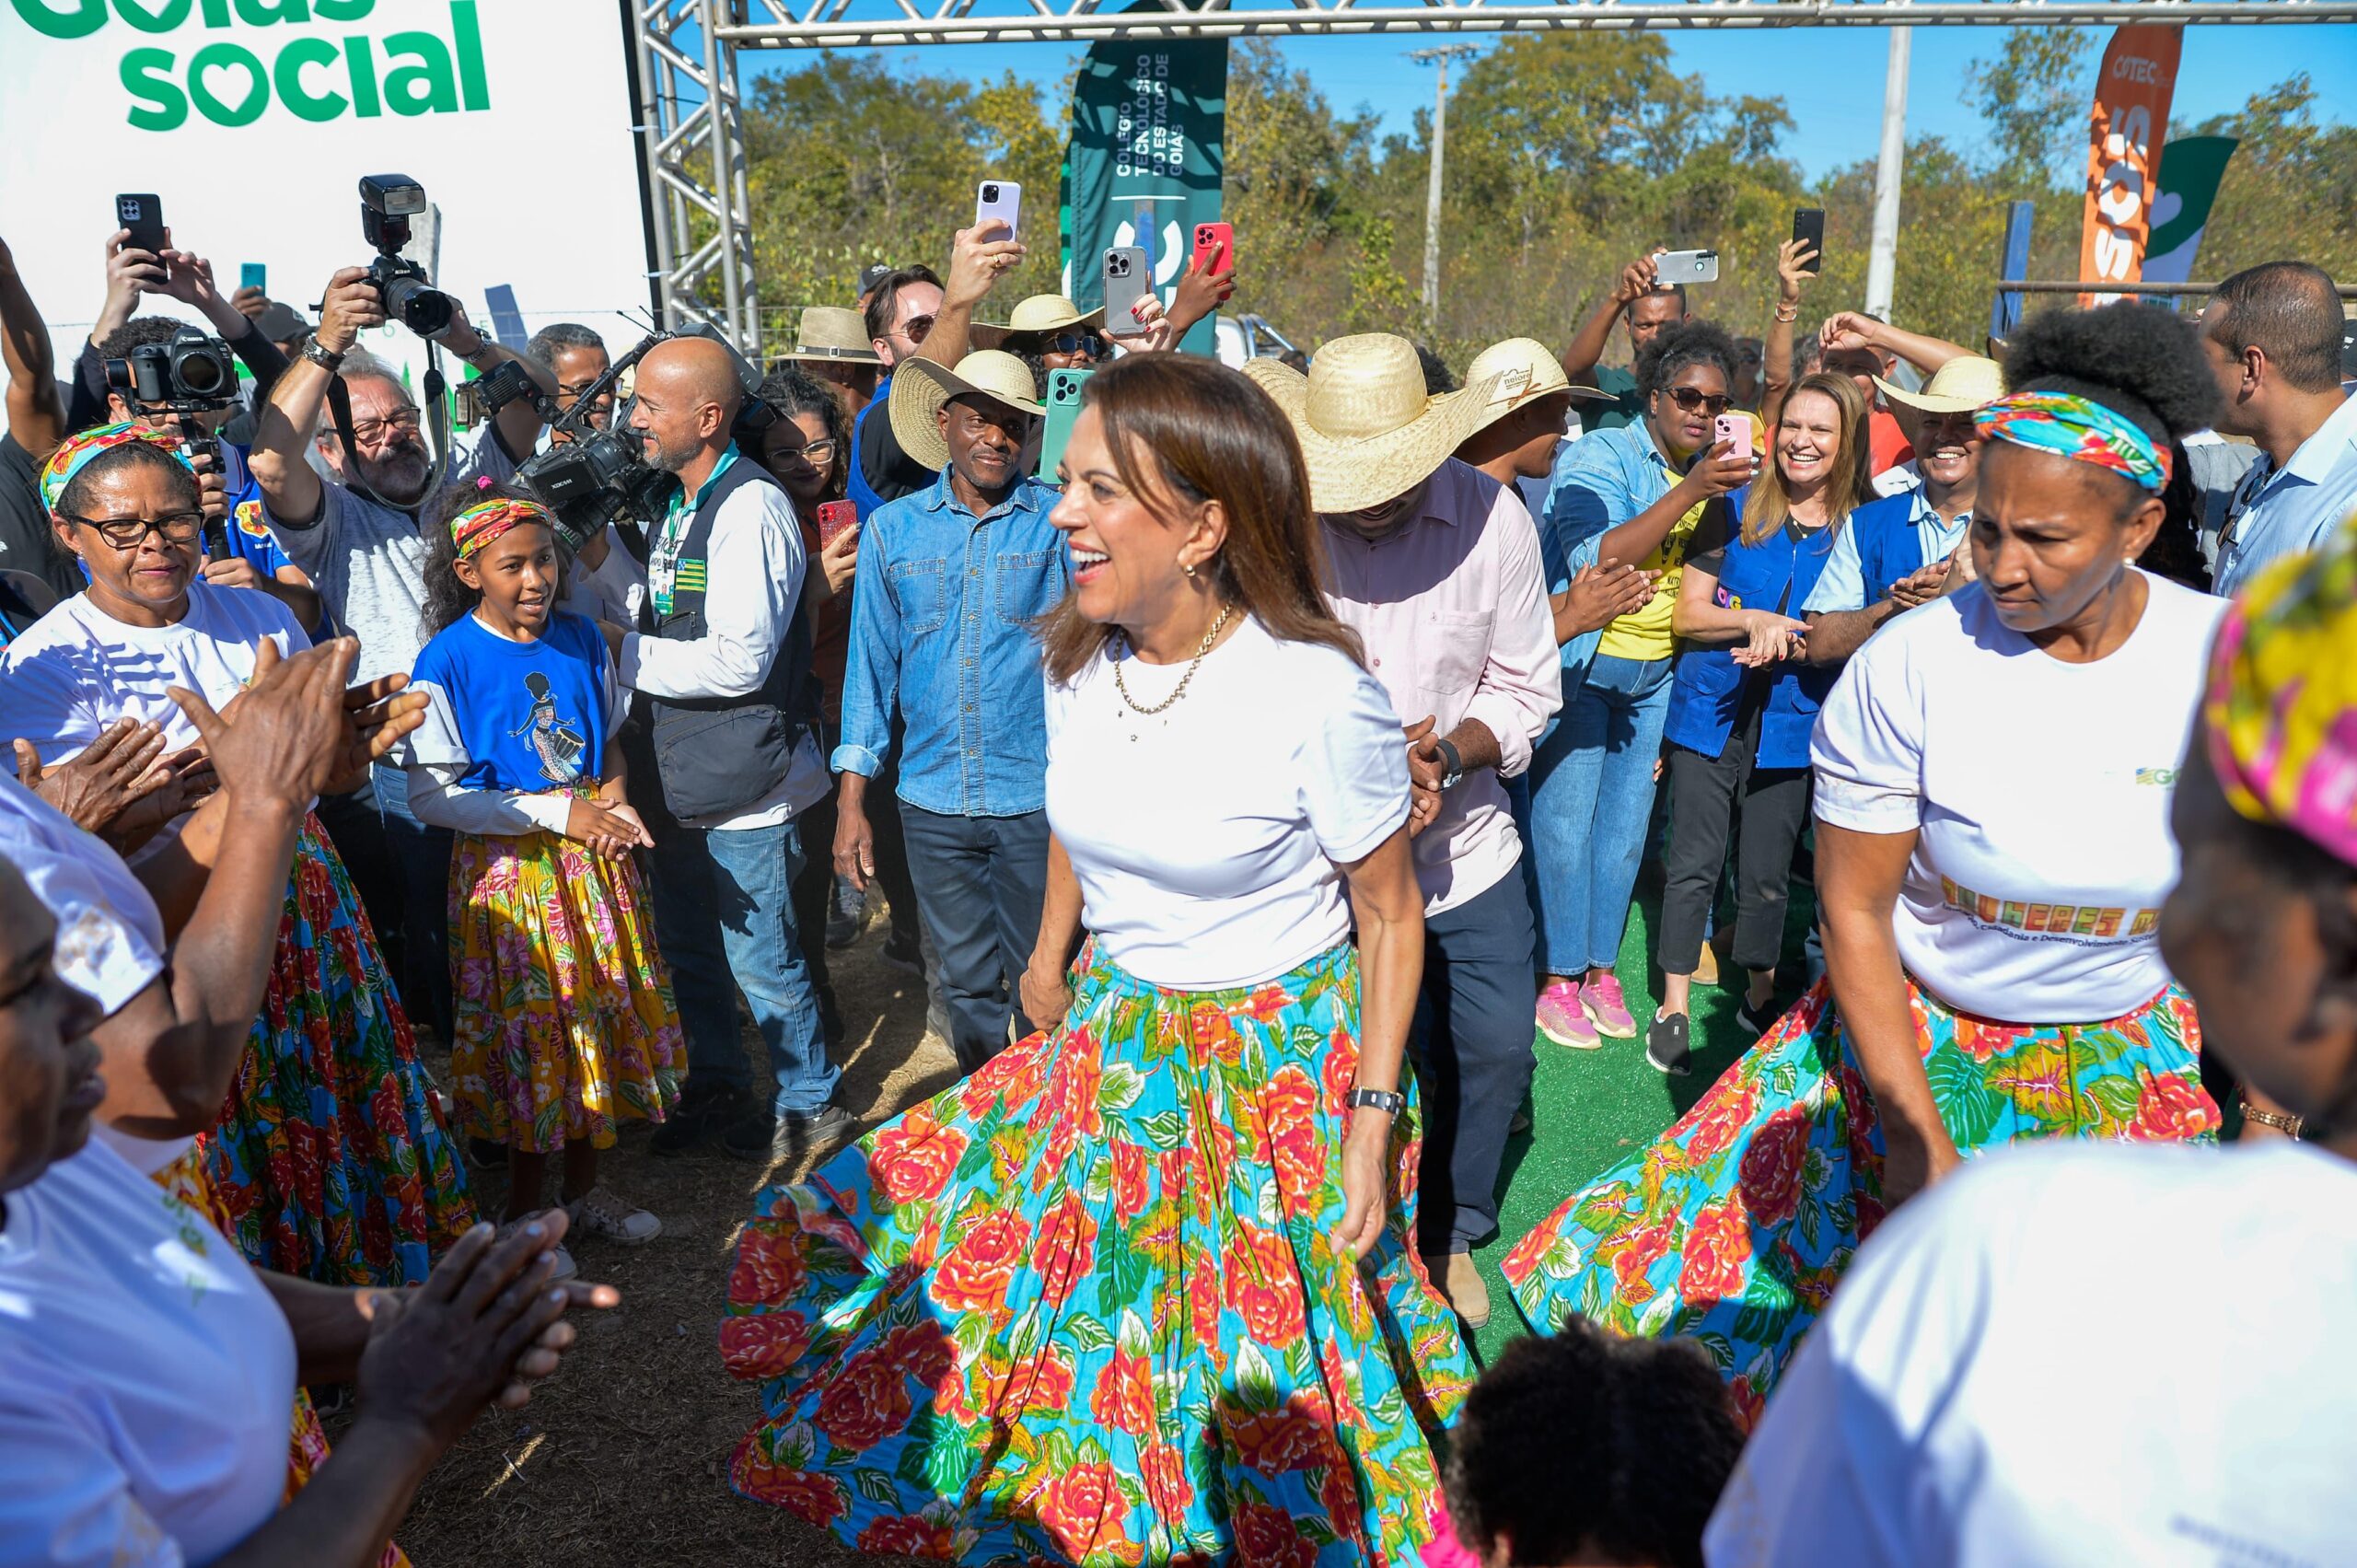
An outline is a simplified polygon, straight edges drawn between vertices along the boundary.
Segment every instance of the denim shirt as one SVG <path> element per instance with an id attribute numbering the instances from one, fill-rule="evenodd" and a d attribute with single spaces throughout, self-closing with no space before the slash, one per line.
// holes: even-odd
<path id="1" fill-rule="evenodd" d="M 1542 532 L 1553 537 L 1557 548 L 1567 557 L 1574 544 L 1634 518 L 1675 488 L 1679 477 L 1655 444 L 1645 424 L 1642 421 L 1592 433 L 1566 444 L 1556 461 L 1541 519 Z"/>
<path id="2" fill-rule="evenodd" d="M 1030 626 L 1058 603 L 1068 585 L 1068 558 L 1048 517 L 1057 490 L 1027 475 L 1002 504 L 979 518 L 953 496 L 946 470 L 931 488 L 879 506 L 861 528 L 835 771 L 875 776 L 889 749 L 895 705 L 905 722 L 897 793 L 908 804 L 940 815 L 1004 817 L 1044 808 L 1045 720 L 1039 647 Z"/>

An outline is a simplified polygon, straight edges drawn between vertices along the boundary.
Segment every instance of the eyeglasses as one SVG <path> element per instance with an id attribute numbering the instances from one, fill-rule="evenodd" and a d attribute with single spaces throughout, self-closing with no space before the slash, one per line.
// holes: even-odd
<path id="1" fill-rule="evenodd" d="M 395 431 L 415 432 L 421 428 L 421 412 L 413 406 L 396 411 L 382 419 L 354 422 L 352 428 L 353 436 L 363 445 L 375 445 Z"/>
<path id="2" fill-rule="evenodd" d="M 1066 331 L 1058 333 L 1044 341 L 1043 352 L 1063 354 L 1084 354 L 1092 358 L 1101 357 L 1103 351 L 1102 342 L 1093 333 L 1077 333 Z"/>
<path id="3" fill-rule="evenodd" d="M 60 513 L 66 520 L 95 529 L 109 545 L 121 550 L 137 549 L 151 532 L 160 535 L 167 543 L 182 544 L 192 542 L 199 536 L 204 518 L 201 509 L 174 513 L 154 519 L 134 517 L 92 518 Z"/>
<path id="4" fill-rule="evenodd" d="M 1714 417 L 1726 412 L 1734 405 L 1734 398 L 1725 394 L 1705 394 L 1689 386 L 1663 389 L 1682 412 L 1691 412 L 1701 410 Z"/>
<path id="5" fill-rule="evenodd" d="M 800 447 L 772 447 L 770 455 L 773 460 L 783 463 L 798 462 L 813 468 L 830 462 L 837 449 L 837 443 L 832 437 L 807 443 Z"/>
<path id="6" fill-rule="evenodd" d="M 913 345 L 921 345 L 935 324 L 937 318 L 933 314 L 921 314 L 911 318 L 899 329 L 899 333 Z"/>

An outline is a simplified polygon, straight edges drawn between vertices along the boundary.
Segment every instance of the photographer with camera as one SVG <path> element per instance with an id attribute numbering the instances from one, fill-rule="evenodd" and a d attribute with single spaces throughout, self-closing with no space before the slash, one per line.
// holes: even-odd
<path id="1" fill-rule="evenodd" d="M 648 601 L 634 633 L 606 627 L 622 684 L 639 693 L 666 809 L 681 826 L 656 844 L 655 911 L 658 945 L 670 968 L 688 1051 L 689 1077 L 679 1107 L 652 1140 L 656 1153 L 680 1153 L 717 1132 L 727 1154 L 769 1162 L 830 1150 L 855 1134 L 857 1126 L 833 1098 L 839 1074 L 827 1051 L 813 977 L 799 944 L 792 887 L 804 855 L 828 850 L 801 843 L 797 818 L 828 794 L 828 772 L 811 735 L 816 715 L 810 620 L 802 601 L 808 563 L 791 498 L 754 456 L 739 449 L 734 432 L 758 377 L 721 342 L 684 335 L 656 343 L 639 363 L 631 426 L 644 438 L 647 458 L 678 479 L 681 487 L 651 528 Z M 756 1099 L 736 1020 L 740 989 L 765 1040 L 774 1084 Z"/>
<path id="2" fill-rule="evenodd" d="M 301 357 L 280 379 L 261 419 L 250 460 L 270 529 L 295 563 L 309 573 L 335 621 L 361 639 L 357 679 L 410 671 L 423 645 L 425 545 L 419 522 L 445 492 L 486 479 L 505 483 L 532 449 L 542 423 L 529 399 L 518 399 L 470 437 L 456 441 L 438 491 L 418 407 L 396 377 L 372 360 L 347 362 L 362 331 L 389 320 L 387 294 L 415 300 L 414 278 L 383 282 L 383 256 L 377 268 L 346 267 L 329 279 L 318 327 Z M 403 881 L 402 931 L 412 1013 L 431 1017 L 443 1040 L 450 1038 L 446 903 L 450 833 L 418 822 L 409 810 L 405 778 L 399 765 L 377 765 L 372 800 Z M 482 373 L 512 360 L 545 391 L 553 392 L 555 380 L 544 368 L 479 335 L 455 301 L 435 295 L 449 306 L 438 342 Z M 321 422 L 338 383 L 348 400 L 347 436 Z M 317 447 L 333 477 L 324 481 L 307 459 L 316 432 Z"/>
<path id="3" fill-rule="evenodd" d="M 130 229 L 118 229 L 106 243 L 106 297 L 77 360 L 67 412 L 68 433 L 106 422 L 109 388 L 105 362 L 122 357 L 122 342 L 116 334 L 134 326 L 147 334 L 135 342 L 165 341 L 183 324 L 174 319 L 135 316 L 142 295 L 157 295 L 194 307 L 211 326 L 221 345 L 244 364 L 253 377 L 255 402 L 264 400 L 289 362 L 260 326 L 216 289 L 210 261 L 192 252 L 168 248 L 154 253 L 130 247 Z M 226 390 L 235 398 L 239 391 L 233 371 Z"/>

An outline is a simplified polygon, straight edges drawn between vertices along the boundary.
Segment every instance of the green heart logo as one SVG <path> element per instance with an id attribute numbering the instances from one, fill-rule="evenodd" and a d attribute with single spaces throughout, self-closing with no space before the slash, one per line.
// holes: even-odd
<path id="1" fill-rule="evenodd" d="M 186 21 L 193 0 L 162 0 L 152 11 L 139 0 L 114 0 L 115 9 L 126 23 L 141 31 L 159 34 L 177 29 Z"/>
<path id="2" fill-rule="evenodd" d="M 216 41 L 192 55 L 189 70 L 189 89 L 192 99 L 207 119 L 225 126 L 243 126 L 259 118 L 269 102 L 268 75 L 259 58 L 238 44 Z M 213 84 L 215 72 L 232 75 L 242 72 L 247 77 L 247 90 L 241 102 L 232 106 Z"/>

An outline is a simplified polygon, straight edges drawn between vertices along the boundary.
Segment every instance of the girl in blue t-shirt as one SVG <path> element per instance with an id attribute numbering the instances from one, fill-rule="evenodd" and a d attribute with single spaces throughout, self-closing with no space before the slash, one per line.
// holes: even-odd
<path id="1" fill-rule="evenodd" d="M 660 1222 L 597 1182 L 597 1150 L 613 1145 L 618 1120 L 661 1121 L 674 1102 L 686 1052 L 668 977 L 654 943 L 652 921 L 632 850 L 653 842 L 624 797 L 622 755 L 615 736 L 623 701 L 608 647 L 591 621 L 553 610 L 564 578 L 550 514 L 520 492 L 485 483 L 465 496 L 430 542 L 426 571 L 428 642 L 412 669 L 412 685 L 431 694 L 426 722 L 411 738 L 410 807 L 421 820 L 454 830 L 449 900 L 454 1006 L 452 1061 L 460 1121 L 470 1133 L 507 1146 L 511 1183 L 505 1222 L 515 1225 L 541 1208 L 549 1156 L 563 1148 L 562 1193 L 574 1231 L 637 1245 L 659 1234 Z"/>

